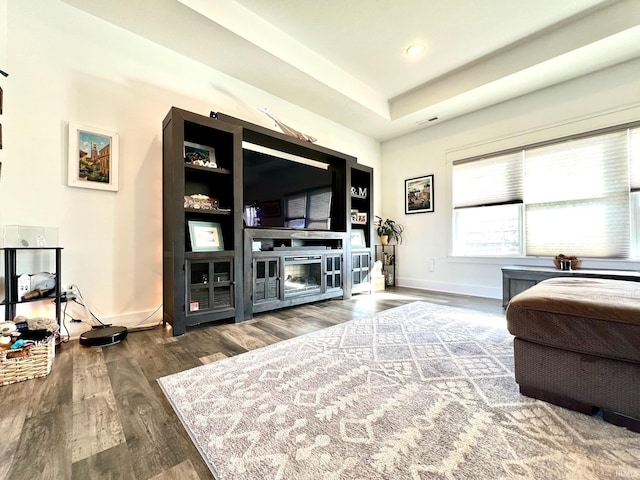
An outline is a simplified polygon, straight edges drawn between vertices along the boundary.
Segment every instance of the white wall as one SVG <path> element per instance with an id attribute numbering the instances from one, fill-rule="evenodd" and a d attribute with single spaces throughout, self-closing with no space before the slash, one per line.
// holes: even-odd
<path id="1" fill-rule="evenodd" d="M 58 1 L 1 0 L 0 7 L 7 5 L 7 34 L 0 33 L 0 48 L 7 43 L 7 63 L 0 67 L 11 75 L 0 81 L 6 95 L 3 117 L 4 149 L 0 158 L 3 164 L 0 182 L 0 225 L 39 225 L 59 228 L 59 245 L 64 247 L 62 262 L 62 286 L 77 284 L 94 311 L 101 319 L 123 325 L 136 325 L 162 303 L 162 222 L 161 207 L 162 121 L 172 105 L 206 115 L 213 109 L 274 129 L 273 123 L 256 107 L 267 107 L 296 129 L 317 137 L 320 145 L 350 154 L 379 171 L 380 159 L 379 143 L 134 35 Z M 120 140 L 120 176 L 118 193 L 70 187 L 66 185 L 69 121 L 118 132 Z M 146 322 L 155 323 L 162 316 L 158 313 Z"/>
<path id="2" fill-rule="evenodd" d="M 609 69 L 562 84 L 462 117 L 429 127 L 415 133 L 382 143 L 382 197 L 384 214 L 406 226 L 406 238 L 398 251 L 397 281 L 399 285 L 497 298 L 501 297 L 501 266 L 507 264 L 552 265 L 550 258 L 530 259 L 463 259 L 450 257 L 451 229 L 450 168 L 452 160 L 496 151 L 545 139 L 549 139 L 640 119 L 640 58 Z M 435 199 L 435 213 L 404 215 L 404 179 L 434 173 Z M 582 266 L 588 268 L 640 268 L 638 262 L 609 262 L 594 260 L 584 260 Z M 429 259 L 435 259 L 435 271 L 428 272 Z"/>

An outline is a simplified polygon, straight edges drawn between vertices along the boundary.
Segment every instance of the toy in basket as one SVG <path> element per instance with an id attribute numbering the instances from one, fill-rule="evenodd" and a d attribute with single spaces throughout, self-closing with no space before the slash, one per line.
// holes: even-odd
<path id="1" fill-rule="evenodd" d="M 0 322 L 0 385 L 6 385 L 34 378 L 46 376 L 50 373 L 55 355 L 55 342 L 58 326 L 56 320 L 41 318 L 27 319 L 23 317 L 16 317 L 13 322 Z"/>

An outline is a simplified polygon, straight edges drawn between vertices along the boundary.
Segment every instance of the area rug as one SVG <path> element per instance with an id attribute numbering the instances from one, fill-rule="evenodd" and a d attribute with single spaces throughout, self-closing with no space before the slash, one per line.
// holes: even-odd
<path id="1" fill-rule="evenodd" d="M 420 302 L 416 302 L 159 379 L 161 387 L 217 480 L 315 479 L 321 480 L 390 479 L 567 479 L 640 478 L 640 436 L 604 421 L 519 395 L 513 376 L 512 338 L 507 331 L 504 316 Z"/>

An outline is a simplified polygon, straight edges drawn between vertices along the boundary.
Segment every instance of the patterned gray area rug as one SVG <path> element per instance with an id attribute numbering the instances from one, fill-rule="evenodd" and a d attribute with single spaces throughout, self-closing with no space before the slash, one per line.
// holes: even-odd
<path id="1" fill-rule="evenodd" d="M 623 477 L 640 478 L 640 436 L 600 420 L 519 395 L 513 376 L 513 343 L 503 316 L 482 315 L 463 309 L 416 302 L 159 379 L 159 383 L 217 480 L 316 479 L 321 480 L 390 479 L 597 479 Z"/>

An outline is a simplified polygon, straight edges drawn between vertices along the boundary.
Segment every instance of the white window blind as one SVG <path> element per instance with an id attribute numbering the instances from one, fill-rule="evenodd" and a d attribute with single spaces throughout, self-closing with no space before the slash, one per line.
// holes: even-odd
<path id="1" fill-rule="evenodd" d="M 623 131 L 565 142 L 526 150 L 524 163 L 525 167 L 525 203 L 539 203 L 602 197 L 628 191 L 629 184 L 628 173 L 626 133 Z"/>
<path id="2" fill-rule="evenodd" d="M 629 168 L 627 160 L 627 131 L 613 133 L 578 139 L 526 150 L 524 162 L 524 191 L 526 226 L 526 251 L 528 255 L 555 255 L 563 253 L 585 257 L 627 257 L 629 253 Z"/>
<path id="3" fill-rule="evenodd" d="M 635 258 L 640 257 L 640 127 L 629 129 L 629 152 L 630 164 L 631 216 L 631 256 Z"/>
<path id="4" fill-rule="evenodd" d="M 629 251 L 629 200 L 628 195 L 607 198 L 605 202 L 598 199 L 531 205 L 526 205 L 526 250 L 528 255 L 554 256 L 561 253 L 583 257 L 606 258 L 627 258 Z"/>
<path id="5" fill-rule="evenodd" d="M 509 255 L 554 256 L 560 253 L 592 258 L 640 258 L 640 127 L 637 122 L 632 127 L 621 126 L 577 136 L 524 147 L 516 152 L 456 161 L 453 165 L 452 193 L 453 201 L 453 254 L 458 255 Z"/>
<path id="6" fill-rule="evenodd" d="M 630 169 L 630 188 L 632 192 L 636 192 L 640 191 L 640 127 L 629 129 L 629 147 Z"/>
<path id="7" fill-rule="evenodd" d="M 496 205 L 508 203 L 522 203 L 522 151 L 466 162 L 453 163 L 453 204 L 454 208 L 489 205 Z"/>

